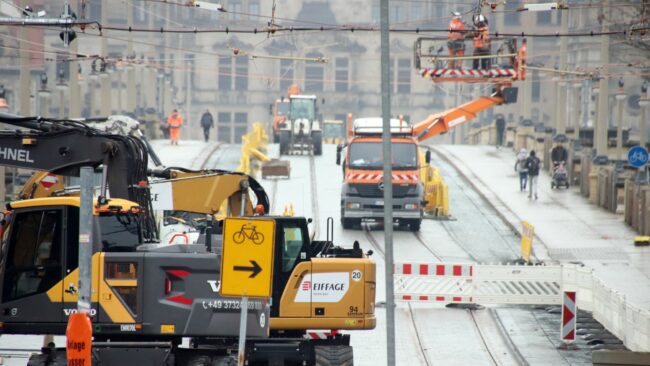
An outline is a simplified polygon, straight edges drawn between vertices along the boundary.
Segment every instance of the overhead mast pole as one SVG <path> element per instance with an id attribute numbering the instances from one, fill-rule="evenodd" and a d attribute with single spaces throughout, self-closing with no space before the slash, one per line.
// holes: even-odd
<path id="1" fill-rule="evenodd" d="M 395 366 L 395 355 L 395 318 L 393 278 L 393 213 L 392 194 L 391 136 L 390 119 L 391 115 L 390 94 L 390 69 L 389 46 L 389 13 L 388 0 L 381 0 L 380 4 L 381 72 L 381 98 L 383 126 L 382 137 L 384 197 L 384 227 L 385 259 L 386 297 L 386 322 L 387 344 L 387 366 Z"/>

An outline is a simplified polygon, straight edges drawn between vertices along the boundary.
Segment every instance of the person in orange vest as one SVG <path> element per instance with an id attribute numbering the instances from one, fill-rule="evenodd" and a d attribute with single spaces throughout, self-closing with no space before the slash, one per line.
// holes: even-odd
<path id="1" fill-rule="evenodd" d="M 460 57 L 464 56 L 465 46 L 464 37 L 465 39 L 465 24 L 459 12 L 452 12 L 453 17 L 449 23 L 448 44 L 449 56 L 454 57 Z M 450 60 L 448 64 L 450 69 L 462 68 L 462 60 Z"/>
<path id="2" fill-rule="evenodd" d="M 183 119 L 175 108 L 172 113 L 168 116 L 167 121 L 169 129 L 171 144 L 174 145 L 174 144 L 178 145 L 180 137 L 180 130 L 183 123 Z"/>
<path id="3" fill-rule="evenodd" d="M 474 51 L 473 56 L 485 56 L 491 54 L 491 47 L 489 35 L 489 28 L 487 19 L 481 14 L 474 17 L 475 30 L 474 34 L 473 43 Z M 490 58 L 473 59 L 473 69 L 490 69 Z"/>

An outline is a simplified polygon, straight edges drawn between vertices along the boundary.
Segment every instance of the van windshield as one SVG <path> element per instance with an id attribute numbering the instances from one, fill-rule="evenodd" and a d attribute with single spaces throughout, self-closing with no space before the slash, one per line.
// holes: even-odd
<path id="1" fill-rule="evenodd" d="M 382 169 L 383 165 L 382 154 L 382 142 L 355 142 L 350 145 L 349 158 L 349 167 L 355 169 L 364 169 L 373 170 Z M 417 169 L 417 148 L 415 144 L 411 143 L 391 143 L 392 159 L 392 168 L 396 170 L 408 170 Z"/>

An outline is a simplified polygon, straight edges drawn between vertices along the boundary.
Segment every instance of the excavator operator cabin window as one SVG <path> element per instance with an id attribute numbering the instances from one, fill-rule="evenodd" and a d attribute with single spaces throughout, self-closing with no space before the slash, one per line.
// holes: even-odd
<path id="1" fill-rule="evenodd" d="M 302 230 L 299 226 L 288 225 L 283 227 L 282 260 L 283 265 L 281 270 L 286 273 L 292 271 L 299 257 L 303 244 Z"/>
<path id="2" fill-rule="evenodd" d="M 61 264 L 62 246 L 62 237 L 61 233 L 62 217 L 61 209 L 40 211 L 21 212 L 16 214 L 10 238 L 3 290 L 3 303 L 38 293 L 45 292 L 61 280 L 62 276 Z"/>
<path id="3" fill-rule="evenodd" d="M 132 214 L 128 213 L 111 213 L 111 214 L 99 216 L 99 221 L 101 232 L 101 238 L 103 251 L 112 252 L 124 252 L 135 251 L 137 246 L 141 243 L 140 231 L 136 217 Z"/>

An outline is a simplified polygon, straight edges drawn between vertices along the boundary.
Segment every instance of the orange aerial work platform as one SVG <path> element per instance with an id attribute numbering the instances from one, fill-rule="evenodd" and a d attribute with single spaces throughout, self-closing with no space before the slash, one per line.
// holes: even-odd
<path id="1" fill-rule="evenodd" d="M 457 82 L 480 83 L 484 82 L 509 85 L 512 81 L 525 79 L 526 63 L 526 42 L 525 38 L 521 41 L 521 46 L 517 49 L 517 40 L 513 38 L 496 40 L 504 41 L 495 54 L 478 56 L 447 56 L 440 53 L 446 49 L 446 39 L 438 37 L 419 37 L 414 44 L 414 65 L 420 75 L 427 78 L 431 78 L 433 82 Z M 475 60 L 486 58 L 495 59 L 505 59 L 505 62 L 486 69 L 470 68 L 448 68 L 449 61 Z M 426 67 L 425 63 L 432 66 Z"/>

